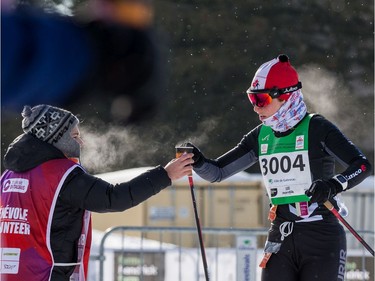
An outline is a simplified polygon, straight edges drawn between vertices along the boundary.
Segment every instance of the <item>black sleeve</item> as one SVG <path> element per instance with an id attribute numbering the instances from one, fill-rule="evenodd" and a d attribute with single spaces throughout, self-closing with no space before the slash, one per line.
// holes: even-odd
<path id="1" fill-rule="evenodd" d="M 139 204 L 168 186 L 171 185 L 171 181 L 163 167 L 158 166 L 138 176 L 127 182 L 113 185 L 94 176 L 88 174 L 79 168 L 74 169 L 65 181 L 59 196 L 65 203 L 86 210 L 97 212 L 108 212 L 123 211 Z"/>
<path id="2" fill-rule="evenodd" d="M 357 185 L 372 173 L 372 166 L 364 155 L 357 146 L 352 143 L 336 126 L 322 116 L 317 115 L 312 118 L 310 126 L 312 133 L 315 132 L 315 134 L 323 132 L 321 136 L 319 136 L 320 142 L 320 148 L 333 158 L 344 167 L 344 170 L 340 172 L 348 181 L 348 185 L 347 190 Z"/>
<path id="3" fill-rule="evenodd" d="M 240 143 L 232 149 L 215 159 L 210 159 L 204 158 L 204 162 L 198 167 L 194 167 L 194 171 L 201 177 L 206 180 L 212 182 L 219 182 L 235 174 L 248 168 L 258 161 L 258 142 L 257 138 L 259 134 L 259 126 L 244 136 Z"/>

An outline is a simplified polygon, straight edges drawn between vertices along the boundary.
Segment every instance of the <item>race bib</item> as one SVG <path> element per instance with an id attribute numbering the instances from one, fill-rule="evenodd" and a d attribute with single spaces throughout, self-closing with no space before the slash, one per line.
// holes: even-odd
<path id="1" fill-rule="evenodd" d="M 305 191 L 309 188 L 312 182 L 308 152 L 308 127 L 311 116 L 309 115 L 304 119 L 292 133 L 287 136 L 278 138 L 274 136 L 271 128 L 266 126 L 262 126 L 258 139 L 259 143 L 259 163 L 268 195 L 272 204 L 278 205 L 309 201 L 309 197 L 305 195 Z"/>

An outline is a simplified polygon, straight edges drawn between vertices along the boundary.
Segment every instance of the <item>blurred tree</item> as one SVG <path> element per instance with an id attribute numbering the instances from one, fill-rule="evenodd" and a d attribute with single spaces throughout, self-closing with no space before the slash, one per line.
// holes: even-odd
<path id="1" fill-rule="evenodd" d="M 334 101 L 338 109 L 335 116 L 331 116 L 350 138 L 359 145 L 373 162 L 374 109 L 373 96 L 373 2 L 359 3 L 348 3 L 341 1 L 317 1 L 305 3 L 298 1 L 279 2 L 269 1 L 241 1 L 236 3 L 225 1 L 157 1 L 156 5 L 156 13 L 157 26 L 169 36 L 169 57 L 168 64 L 171 71 L 169 87 L 169 101 L 160 117 L 162 123 L 173 119 L 172 125 L 180 138 L 196 138 L 203 151 L 210 156 L 217 156 L 237 143 L 243 135 L 259 123 L 244 93 L 248 87 L 257 68 L 263 63 L 282 53 L 288 54 L 297 70 L 308 69 L 321 69 L 326 71 L 337 81 L 336 88 L 315 89 L 311 87 L 304 87 L 303 91 L 312 111 L 318 111 L 323 114 L 330 113 L 309 101 L 309 95 L 324 95 L 328 101 Z M 313 81 L 301 71 L 300 78 L 304 85 L 314 84 L 319 85 L 323 79 L 318 77 Z M 199 127 L 207 120 L 216 120 L 215 126 L 207 129 Z M 352 126 L 362 128 L 363 134 L 354 134 Z M 353 109 L 360 109 L 360 114 L 349 114 L 357 111 Z M 209 137 L 201 138 L 202 134 L 209 134 Z M 349 116 L 351 125 L 347 126 Z"/>
<path id="2" fill-rule="evenodd" d="M 160 0 L 153 3 L 155 11 L 155 27 L 166 58 L 164 63 L 168 71 L 168 85 L 164 100 L 158 111 L 157 115 L 140 126 L 132 128 L 132 133 L 140 136 L 141 140 L 152 145 L 155 150 L 149 162 L 128 159 L 107 169 L 117 169 L 156 164 L 168 159 L 173 155 L 173 148 L 176 143 L 188 139 L 199 145 L 208 157 L 215 157 L 238 143 L 243 135 L 259 123 L 245 93 L 257 68 L 264 62 L 269 60 L 281 53 L 286 53 L 299 73 L 303 86 L 302 90 L 311 111 L 317 111 L 330 118 L 358 145 L 374 164 L 374 43 L 373 39 L 374 19 L 374 2 L 367 0 L 358 2 L 330 1 L 323 0 L 303 2 L 295 0 L 289 1 L 232 1 L 216 0 L 185 1 Z M 327 103 L 333 103 L 336 111 L 322 106 Z M 257 166 L 248 171 L 259 171 Z M 81 115 L 85 116 L 83 104 Z M 354 133 L 353 127 L 360 133 Z"/>

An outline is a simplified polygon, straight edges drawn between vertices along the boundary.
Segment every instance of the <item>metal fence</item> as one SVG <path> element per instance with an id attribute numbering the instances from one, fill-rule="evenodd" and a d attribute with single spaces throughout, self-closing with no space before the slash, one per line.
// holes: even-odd
<path id="1" fill-rule="evenodd" d="M 204 281 L 205 279 L 196 228 L 192 227 L 131 227 L 122 226 L 112 228 L 103 233 L 95 235 L 89 269 L 89 281 L 95 281 L 197 281 Z M 263 246 L 268 229 L 205 228 L 202 229 L 204 241 L 210 241 L 210 246 L 205 249 L 207 258 L 210 281 L 239 281 L 246 280 L 253 281 L 260 280 L 260 270 L 258 266 L 263 250 Z M 348 256 L 346 281 L 369 280 L 374 280 L 374 260 L 357 241 L 356 249 L 348 249 Z M 196 247 L 190 248 L 178 246 L 186 239 L 190 239 L 196 237 Z M 374 231 L 358 231 L 366 241 L 374 240 Z M 173 244 L 165 242 L 170 235 L 174 235 L 174 241 L 179 241 L 180 243 Z M 348 237 L 352 234 L 348 233 Z"/>
<path id="2" fill-rule="evenodd" d="M 190 205 L 189 188 L 182 183 L 178 188 L 170 188 L 141 204 L 142 227 L 131 227 L 121 226 L 108 229 L 105 233 L 94 231 L 92 253 L 89 269 L 89 281 L 205 281 L 204 272 L 196 227 L 184 227 L 194 225 L 193 217 L 188 212 Z M 210 281 L 260 281 L 259 263 L 261 258 L 269 224 L 267 218 L 269 203 L 260 184 L 261 180 L 252 175 L 251 179 L 246 178 L 246 183 L 238 182 L 212 186 L 197 179 L 195 190 L 199 201 L 199 216 L 202 220 L 202 229 L 210 277 Z M 345 218 L 373 249 L 374 247 L 374 181 L 372 176 L 355 188 L 342 194 L 342 200 L 348 208 L 349 212 Z M 374 280 L 374 259 L 354 236 L 347 230 L 347 246 L 346 281 Z M 119 182 L 126 180 L 118 173 L 112 181 Z M 116 216 L 116 220 L 128 221 Z"/>
<path id="3" fill-rule="evenodd" d="M 366 230 L 375 231 L 375 225 L 374 214 L 375 210 L 374 205 L 375 202 L 374 197 L 374 186 L 367 188 L 362 188 L 359 186 L 352 189 L 347 192 L 342 193 L 341 197 L 346 206 L 348 210 L 348 214 L 345 218 L 352 227 L 356 230 Z M 352 235 L 347 235 L 347 242 L 348 248 L 359 249 L 360 245 L 358 245 L 356 238 Z M 374 245 L 374 236 L 369 236 L 368 239 L 369 239 L 368 243 L 371 245 Z"/>

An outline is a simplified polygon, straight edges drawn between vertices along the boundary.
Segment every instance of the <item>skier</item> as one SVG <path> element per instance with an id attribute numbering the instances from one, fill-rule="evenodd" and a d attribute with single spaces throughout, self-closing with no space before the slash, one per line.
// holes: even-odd
<path id="1" fill-rule="evenodd" d="M 279 56 L 263 64 L 257 71 L 247 92 L 250 101 L 259 117 L 261 124 L 245 135 L 238 145 L 216 159 L 209 159 L 193 144 L 189 143 L 193 148 L 193 169 L 202 178 L 211 182 L 219 182 L 259 162 L 266 189 L 271 202 L 269 217 L 272 221 L 264 251 L 264 256 L 261 262 L 262 272 L 262 281 L 323 281 L 344 280 L 346 253 L 346 240 L 345 231 L 336 218 L 323 204 L 328 199 L 338 210 L 339 207 L 336 195 L 354 187 L 371 174 L 372 166 L 363 154 L 352 142 L 348 140 L 336 126 L 319 114 L 308 113 L 301 90 L 302 85 L 295 70 L 286 55 Z M 345 165 L 345 170 L 338 174 L 335 173 L 335 160 Z"/>
<path id="2" fill-rule="evenodd" d="M 0 210 L 1 262 L 0 279 L 4 281 L 69 281 L 82 281 L 86 279 L 91 237 L 91 220 L 90 211 L 99 212 L 120 212 L 135 206 L 169 186 L 172 181 L 191 173 L 192 153 L 183 154 L 180 158 L 171 160 L 165 167 L 157 166 L 129 181 L 113 185 L 87 173 L 79 163 L 80 147 L 83 143 L 78 126 L 79 120 L 70 112 L 63 109 L 47 105 L 39 105 L 34 107 L 24 106 L 22 128 L 24 132 L 9 147 L 4 157 L 4 165 L 6 169 L 1 178 L 1 206 Z"/>

